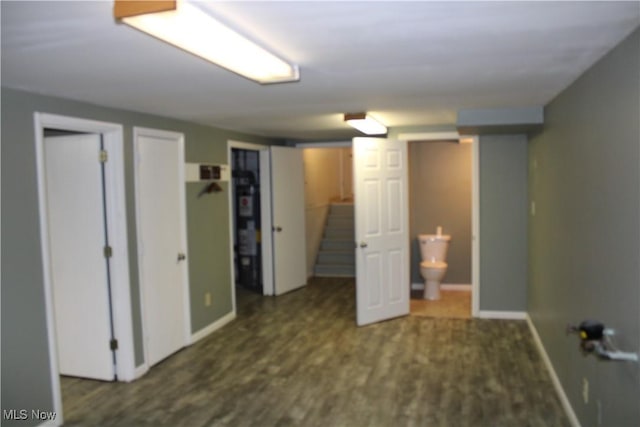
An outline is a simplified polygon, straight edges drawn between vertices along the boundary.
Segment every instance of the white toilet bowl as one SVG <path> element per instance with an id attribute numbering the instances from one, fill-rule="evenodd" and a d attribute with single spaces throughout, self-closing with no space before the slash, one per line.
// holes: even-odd
<path id="1" fill-rule="evenodd" d="M 440 283 L 447 270 L 447 263 L 440 261 L 423 261 L 420 265 L 420 271 L 421 275 L 425 280 L 424 299 L 435 300 L 440 299 Z"/>
<path id="2" fill-rule="evenodd" d="M 446 257 L 449 243 L 451 236 L 441 234 L 441 227 L 438 227 L 436 235 L 422 234 L 418 235 L 421 256 L 420 271 L 422 277 L 425 281 L 424 295 L 423 299 L 436 300 L 440 299 L 440 283 L 446 273 L 447 269 Z"/>

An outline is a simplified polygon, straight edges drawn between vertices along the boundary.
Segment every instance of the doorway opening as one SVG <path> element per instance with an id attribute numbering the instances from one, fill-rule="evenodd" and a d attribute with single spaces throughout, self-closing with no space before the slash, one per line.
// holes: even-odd
<path id="1" fill-rule="evenodd" d="M 44 161 L 46 181 L 45 189 L 47 222 L 49 227 L 49 249 L 51 257 L 52 288 L 56 338 L 58 345 L 58 370 L 61 375 L 106 380 L 117 380 L 115 346 L 116 341 L 113 320 L 110 246 L 108 228 L 109 212 L 105 189 L 106 181 L 106 160 L 102 160 L 102 153 L 107 153 L 101 134 L 69 131 L 62 129 L 44 128 Z M 93 348 L 110 341 L 110 351 L 103 351 Z M 104 248 L 104 254 L 97 253 L 99 248 Z"/>
<path id="2" fill-rule="evenodd" d="M 264 290 L 262 262 L 263 257 L 262 238 L 261 191 L 260 168 L 260 151 L 232 147 L 231 151 L 232 195 L 232 221 L 234 273 L 236 287 L 262 294 Z"/>
<path id="3" fill-rule="evenodd" d="M 277 296 L 299 288 L 306 284 L 306 277 L 304 209 L 304 180 L 302 154 L 299 149 L 288 147 L 262 145 L 230 140 L 227 146 L 228 162 L 234 182 L 230 183 L 229 200 L 230 259 L 233 278 L 231 282 L 234 310 L 236 314 L 236 293 L 248 288 L 236 283 L 236 279 L 244 278 L 246 273 L 249 292 L 260 293 L 260 279 L 262 288 L 262 295 Z"/>
<path id="4" fill-rule="evenodd" d="M 338 277 L 351 278 L 355 277 L 355 256 L 353 248 L 355 233 L 353 194 L 353 164 L 351 143 L 347 146 L 304 146 L 303 151 L 305 191 L 305 219 L 307 239 L 307 277 Z"/>
<path id="5" fill-rule="evenodd" d="M 41 113 L 35 113 L 34 117 L 43 277 L 52 393 L 55 411 L 59 414 L 59 421 L 63 422 L 60 374 L 111 381 L 132 381 L 135 377 L 132 314 L 130 295 L 124 180 L 122 125 Z M 60 330 L 64 324 L 73 329 Z"/>
<path id="6" fill-rule="evenodd" d="M 410 306 L 412 315 L 425 317 L 448 318 L 470 318 L 472 310 L 471 300 L 472 280 L 472 144 L 462 143 L 456 138 L 450 139 L 418 141 L 409 141 L 409 190 L 411 250 L 411 282 L 412 286 Z M 438 287 L 428 286 L 426 292 L 424 272 L 420 262 L 425 261 L 422 250 L 428 255 L 428 248 L 422 248 L 418 236 L 423 235 L 437 236 L 438 232 L 451 239 L 447 242 L 444 261 L 447 265 Z M 430 239 L 424 239 L 427 245 L 443 245 Z M 437 254 L 436 250 L 431 255 Z"/>

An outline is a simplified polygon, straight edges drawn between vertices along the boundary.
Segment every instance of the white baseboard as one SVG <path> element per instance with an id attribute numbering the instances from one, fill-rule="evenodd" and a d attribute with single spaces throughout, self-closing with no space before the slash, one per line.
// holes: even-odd
<path id="1" fill-rule="evenodd" d="M 480 310 L 477 317 L 487 319 L 498 319 L 521 320 L 525 320 L 527 317 L 527 313 L 522 311 L 494 311 Z"/>
<path id="2" fill-rule="evenodd" d="M 134 380 L 138 379 L 144 375 L 148 372 L 149 368 L 147 363 L 143 363 L 143 364 L 135 368 L 134 379 Z"/>
<path id="3" fill-rule="evenodd" d="M 541 340 L 536 328 L 528 314 L 526 316 L 526 320 L 540 354 L 547 369 L 551 377 L 555 389 L 560 399 L 561 403 L 570 422 L 573 427 L 581 427 L 580 423 L 565 392 Z"/>
<path id="4" fill-rule="evenodd" d="M 441 283 L 440 288 L 441 290 L 454 291 L 466 291 L 470 292 L 472 289 L 472 284 L 455 284 Z M 424 283 L 411 283 L 411 290 L 424 290 Z"/>
<path id="5" fill-rule="evenodd" d="M 219 329 L 230 322 L 236 318 L 236 314 L 235 310 L 234 310 L 206 327 L 201 329 L 195 333 L 191 337 L 191 345 L 207 336 L 213 332 Z"/>

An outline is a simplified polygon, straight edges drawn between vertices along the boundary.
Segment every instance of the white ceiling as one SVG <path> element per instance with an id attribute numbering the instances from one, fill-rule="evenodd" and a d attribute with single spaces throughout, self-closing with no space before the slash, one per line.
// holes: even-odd
<path id="1" fill-rule="evenodd" d="M 113 21 L 111 1 L 63 2 L 1 1 L 2 85 L 96 104 L 156 114 L 254 134 L 292 139 L 321 140 L 348 138 L 355 134 L 342 120 L 342 113 L 369 111 L 390 127 L 453 123 L 460 108 L 506 108 L 544 105 L 640 24 L 640 2 L 333 2 L 319 1 L 205 2 L 204 8 L 268 48 L 300 66 L 301 82 L 261 86 Z"/>

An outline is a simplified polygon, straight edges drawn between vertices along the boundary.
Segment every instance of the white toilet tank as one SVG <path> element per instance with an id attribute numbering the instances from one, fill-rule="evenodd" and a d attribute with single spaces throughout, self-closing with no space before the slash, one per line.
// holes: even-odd
<path id="1" fill-rule="evenodd" d="M 423 261 L 446 261 L 446 257 L 449 243 L 451 239 L 451 235 L 421 234 L 418 237 L 420 247 L 421 259 Z"/>

